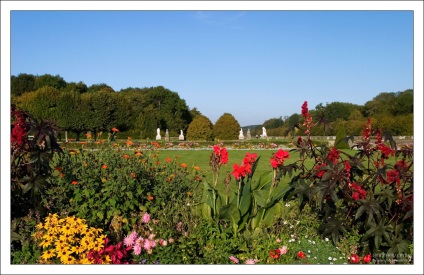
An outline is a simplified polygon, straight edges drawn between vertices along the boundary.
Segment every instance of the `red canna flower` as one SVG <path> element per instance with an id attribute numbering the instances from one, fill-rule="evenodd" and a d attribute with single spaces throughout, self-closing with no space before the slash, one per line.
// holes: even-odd
<path id="1" fill-rule="evenodd" d="M 278 167 L 282 166 L 284 161 L 285 160 L 289 158 L 290 158 L 289 153 L 288 151 L 285 151 L 281 149 L 280 148 L 277 152 L 272 155 L 270 162 L 271 162 L 271 166 L 275 169 Z"/>
<path id="2" fill-rule="evenodd" d="M 105 164 L 104 164 L 100 167 L 103 169 L 107 169 L 109 167 Z"/>
<path id="3" fill-rule="evenodd" d="M 118 132 L 120 131 L 116 128 L 114 126 L 111 130 L 114 132 Z"/>
<path id="4" fill-rule="evenodd" d="M 76 181 L 72 181 L 72 184 L 75 185 L 79 182 Z"/>
<path id="5" fill-rule="evenodd" d="M 300 250 L 297 254 L 298 258 L 301 259 L 306 255 L 301 251 Z"/>

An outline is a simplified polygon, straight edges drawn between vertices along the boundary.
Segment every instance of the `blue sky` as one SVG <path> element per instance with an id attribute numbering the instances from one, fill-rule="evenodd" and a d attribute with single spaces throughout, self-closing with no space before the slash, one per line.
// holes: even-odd
<path id="1" fill-rule="evenodd" d="M 300 113 L 301 104 L 306 100 L 312 110 L 318 103 L 347 102 L 363 105 L 381 92 L 395 92 L 413 88 L 413 11 L 278 11 L 265 11 L 11 11 L 11 74 L 27 73 L 38 75 L 46 74 L 59 75 L 67 81 L 82 81 L 88 85 L 106 83 L 117 91 L 129 87 L 140 87 L 163 86 L 178 93 L 190 108 L 196 107 L 214 123 L 225 112 L 232 113 L 242 126 L 262 123 L 269 118 L 289 116 L 294 113 Z"/>

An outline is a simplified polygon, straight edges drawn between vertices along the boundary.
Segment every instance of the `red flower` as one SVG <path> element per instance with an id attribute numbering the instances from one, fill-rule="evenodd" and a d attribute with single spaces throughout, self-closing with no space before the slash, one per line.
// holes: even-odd
<path id="1" fill-rule="evenodd" d="M 270 250 L 269 255 L 270 253 L 270 257 L 274 259 L 278 259 L 280 255 L 280 250 L 278 249 L 274 249 L 276 250 Z"/>
<path id="2" fill-rule="evenodd" d="M 396 170 L 387 170 L 386 173 L 386 182 L 389 183 L 395 182 L 399 185 L 400 183 L 399 172 Z"/>
<path id="3" fill-rule="evenodd" d="M 102 169 L 107 169 L 108 167 L 108 166 L 104 164 L 104 165 L 101 166 Z"/>
<path id="4" fill-rule="evenodd" d="M 344 167 L 347 173 L 350 173 L 351 167 L 351 166 L 347 160 L 345 160 L 344 163 Z"/>
<path id="5" fill-rule="evenodd" d="M 334 147 L 333 147 L 330 152 L 327 158 L 334 164 L 336 164 L 338 161 L 340 152 Z"/>
<path id="6" fill-rule="evenodd" d="M 371 254 L 368 254 L 362 258 L 362 261 L 365 263 L 369 263 L 371 260 L 372 259 Z"/>
<path id="7" fill-rule="evenodd" d="M 227 148 L 222 148 L 218 145 L 214 145 L 213 148 L 214 152 L 212 153 L 219 158 L 219 165 L 226 164 L 228 161 L 228 153 L 226 149 Z"/>
<path id="8" fill-rule="evenodd" d="M 308 105 L 307 101 L 304 101 L 304 102 L 301 108 L 302 108 L 302 116 L 306 117 L 309 116 L 308 109 Z"/>
<path id="9" fill-rule="evenodd" d="M 328 165 L 325 163 L 321 164 L 323 165 L 315 165 L 317 166 L 315 168 L 317 172 L 316 175 L 319 179 L 320 178 L 324 175 L 326 171 L 322 169 L 326 166 Z"/>
<path id="10" fill-rule="evenodd" d="M 173 160 L 169 157 L 167 157 L 165 160 L 165 162 L 169 163 Z"/>
<path id="11" fill-rule="evenodd" d="M 360 263 L 359 262 L 359 256 L 356 254 L 354 254 L 350 256 L 350 262 L 354 264 Z"/>
<path id="12" fill-rule="evenodd" d="M 270 161 L 273 168 L 275 169 L 278 167 L 283 165 L 284 160 L 290 158 L 289 153 L 288 151 L 285 151 L 281 149 L 280 149 L 275 153 L 273 154 Z"/>
<path id="13" fill-rule="evenodd" d="M 298 258 L 301 259 L 306 255 L 301 251 L 300 250 L 297 254 Z"/>
<path id="14" fill-rule="evenodd" d="M 72 184 L 75 185 L 79 182 L 76 181 L 72 181 Z"/>

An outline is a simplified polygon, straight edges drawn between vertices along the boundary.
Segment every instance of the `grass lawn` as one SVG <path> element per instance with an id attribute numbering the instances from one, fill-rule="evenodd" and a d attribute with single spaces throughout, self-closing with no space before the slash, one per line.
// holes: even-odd
<path id="1" fill-rule="evenodd" d="M 209 163 L 210 157 L 212 153 L 212 150 L 159 150 L 158 152 L 159 161 L 163 162 L 167 157 L 173 158 L 179 156 L 179 163 L 186 163 L 189 167 L 198 165 L 205 174 L 207 181 L 212 182 L 212 175 Z M 253 150 L 228 150 L 229 157 L 228 164 L 221 166 L 220 179 L 224 178 L 227 171 L 232 172 L 234 163 L 240 164 L 245 156 L 246 152 L 253 153 L 257 153 L 260 158 L 258 165 L 256 169 L 254 178 L 261 176 L 268 177 L 271 181 L 272 173 L 271 175 L 272 169 L 270 162 L 271 155 L 278 150 L 264 150 L 257 149 Z M 285 161 L 285 164 L 289 164 L 293 163 L 299 159 L 299 155 L 296 153 L 291 153 L 289 159 Z M 307 159 L 305 163 L 311 167 L 314 163 L 312 159 Z M 342 150 L 345 152 L 353 155 L 357 151 L 347 150 Z M 287 176 L 280 181 L 284 182 L 289 182 L 291 179 Z"/>

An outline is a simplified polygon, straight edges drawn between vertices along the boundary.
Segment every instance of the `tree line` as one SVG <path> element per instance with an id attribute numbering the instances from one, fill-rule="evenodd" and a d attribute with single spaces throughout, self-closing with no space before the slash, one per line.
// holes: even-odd
<path id="1" fill-rule="evenodd" d="M 53 121 L 61 130 L 74 133 L 77 141 L 85 131 L 92 131 L 95 139 L 100 132 L 110 132 L 112 128 L 118 128 L 123 137 L 129 136 L 154 139 L 157 128 L 168 129 L 170 136 L 178 136 L 182 129 L 189 140 L 238 139 L 240 124 L 230 113 L 224 113 L 214 124 L 196 108 L 189 109 L 184 99 L 180 98 L 177 92 L 172 91 L 162 86 L 139 88 L 130 87 L 116 91 L 104 83 L 88 86 L 82 82 L 67 82 L 61 77 L 48 74 L 42 75 L 21 74 L 11 77 L 11 92 L 12 104 L 39 119 Z M 344 126 L 348 135 L 360 135 L 367 117 L 371 117 L 375 126 L 389 131 L 394 135 L 413 135 L 413 89 L 394 93 L 382 93 L 362 106 L 349 103 L 337 102 L 317 105 L 310 113 L 316 125 L 312 130 L 312 135 L 334 135 L 339 127 Z M 266 128 L 268 136 L 285 136 L 295 134 L 301 126 L 301 115 L 296 113 L 290 116 L 268 119 L 262 125 L 252 126 L 251 131 L 252 136 L 261 134 L 262 126 Z"/>

